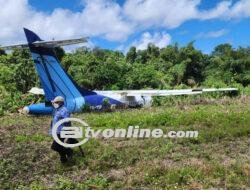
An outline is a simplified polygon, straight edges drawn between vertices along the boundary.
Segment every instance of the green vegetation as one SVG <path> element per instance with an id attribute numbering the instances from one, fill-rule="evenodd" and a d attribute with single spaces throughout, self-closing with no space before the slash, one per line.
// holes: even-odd
<path id="1" fill-rule="evenodd" d="M 36 117 L 17 115 L 7 115 L 0 118 L 0 142 L 1 146 L 0 153 L 0 189 L 102 189 L 201 189 L 248 189 L 250 185 L 249 181 L 250 173 L 249 137 L 250 133 L 249 123 L 250 119 L 250 96 L 241 96 L 234 98 L 220 98 L 216 99 L 199 98 L 203 101 L 194 102 L 195 98 L 188 101 L 180 97 L 174 101 L 170 99 L 166 102 L 173 105 L 117 112 L 105 113 L 93 113 L 75 114 L 74 117 L 83 118 L 93 127 L 100 128 L 126 128 L 130 125 L 138 125 L 142 128 L 160 128 L 165 131 L 174 130 L 199 130 L 199 137 L 195 139 L 93 139 L 82 146 L 86 157 L 81 156 L 78 148 L 74 148 L 75 156 L 72 164 L 61 165 L 57 154 L 50 149 L 52 138 L 47 134 L 50 121 L 50 117 Z"/>
<path id="2" fill-rule="evenodd" d="M 236 87 L 240 89 L 242 93 L 249 94 L 250 74 L 250 47 L 234 49 L 230 44 L 224 44 L 218 45 L 210 55 L 204 54 L 200 51 L 194 48 L 193 43 L 190 43 L 183 47 L 179 47 L 177 44 L 168 46 L 160 49 L 152 44 L 149 44 L 147 50 L 138 50 L 134 47 L 131 47 L 126 55 L 118 51 L 106 50 L 96 48 L 92 50 L 85 48 L 79 48 L 73 53 L 65 53 L 61 48 L 57 48 L 56 52 L 65 69 L 76 81 L 81 86 L 90 89 L 107 90 L 130 89 L 165 89 L 182 88 L 205 87 Z M 2 51 L 0 51 L 0 116 L 5 112 L 15 112 L 21 107 L 28 104 L 38 102 L 43 98 L 26 94 L 29 89 L 34 86 L 39 86 L 38 78 L 35 71 L 34 64 L 30 57 L 29 51 L 16 49 L 12 53 L 7 55 Z"/>

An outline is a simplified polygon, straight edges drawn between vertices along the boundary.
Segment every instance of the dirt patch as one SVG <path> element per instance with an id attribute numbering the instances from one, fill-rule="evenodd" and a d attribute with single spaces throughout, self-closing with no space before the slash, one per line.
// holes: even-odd
<path id="1" fill-rule="evenodd" d="M 122 169 L 118 169 L 118 170 L 113 169 L 111 170 L 107 173 L 107 178 L 112 181 L 119 180 L 124 180 L 126 177 L 126 171 Z"/>

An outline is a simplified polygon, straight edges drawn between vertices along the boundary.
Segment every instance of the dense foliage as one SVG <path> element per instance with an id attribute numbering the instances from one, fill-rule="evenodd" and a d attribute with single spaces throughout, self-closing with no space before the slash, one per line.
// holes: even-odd
<path id="1" fill-rule="evenodd" d="M 119 51 L 105 50 L 97 48 L 93 49 L 81 48 L 77 49 L 74 53 L 65 53 L 61 48 L 57 48 L 56 52 L 65 69 L 76 81 L 79 85 L 89 89 L 107 90 L 128 89 L 160 89 L 183 88 L 202 86 L 209 87 L 224 87 L 228 86 L 247 87 L 250 83 L 250 47 L 245 48 L 241 47 L 235 49 L 229 44 L 224 44 L 218 45 L 210 55 L 205 54 L 195 48 L 192 42 L 183 47 L 179 47 L 177 44 L 168 46 L 161 49 L 149 43 L 147 50 L 138 50 L 134 47 L 130 48 L 126 55 Z M 15 49 L 10 55 L 1 50 L 0 51 L 0 110 L 16 110 L 17 105 L 19 106 L 27 104 L 27 102 L 35 101 L 33 97 L 25 94 L 32 86 L 39 86 L 38 78 L 28 50 L 19 50 Z"/>

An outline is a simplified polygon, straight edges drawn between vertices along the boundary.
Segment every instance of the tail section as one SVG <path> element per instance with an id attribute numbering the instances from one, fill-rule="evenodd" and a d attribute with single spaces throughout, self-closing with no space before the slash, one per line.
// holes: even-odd
<path id="1" fill-rule="evenodd" d="M 29 44 L 39 41 L 42 41 L 38 35 L 31 31 L 25 28 L 24 29 L 24 30 L 27 40 Z"/>
<path id="2" fill-rule="evenodd" d="M 32 43 L 42 41 L 40 37 L 33 32 L 25 28 L 24 30 L 28 43 L 35 65 L 37 72 L 39 76 L 40 82 L 44 90 L 45 94 L 46 101 L 51 101 L 54 97 L 59 96 L 63 96 L 66 101 L 66 105 L 69 110 L 74 112 L 79 110 L 84 104 L 84 98 L 82 95 L 81 89 L 76 84 L 71 77 L 68 76 L 68 75 L 61 66 L 59 61 L 56 56 L 54 49 L 47 46 L 34 46 Z"/>

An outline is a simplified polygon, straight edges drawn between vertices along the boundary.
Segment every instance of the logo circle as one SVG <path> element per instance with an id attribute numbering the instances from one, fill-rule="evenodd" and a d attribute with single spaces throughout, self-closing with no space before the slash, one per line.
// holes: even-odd
<path id="1" fill-rule="evenodd" d="M 57 143 L 65 147 L 74 148 L 72 147 L 80 146 L 85 143 L 90 139 L 85 137 L 82 141 L 81 141 L 77 143 L 73 144 L 71 144 L 65 143 L 60 140 L 57 135 L 57 131 L 58 127 L 64 123 L 68 122 L 73 121 L 77 122 L 81 124 L 85 127 L 86 127 L 90 126 L 84 121 L 80 119 L 76 118 L 66 118 L 59 120 L 52 128 L 52 136 Z"/>

